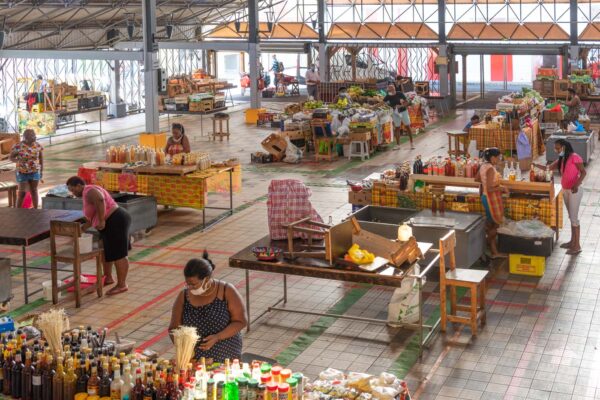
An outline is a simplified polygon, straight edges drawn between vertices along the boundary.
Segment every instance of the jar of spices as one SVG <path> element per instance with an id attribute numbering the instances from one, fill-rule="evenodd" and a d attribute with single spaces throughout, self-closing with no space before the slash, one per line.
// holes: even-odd
<path id="1" fill-rule="evenodd" d="M 270 382 L 272 383 L 267 384 L 266 399 L 267 400 L 278 400 L 278 385 L 274 383 Z"/>
<path id="2" fill-rule="evenodd" d="M 239 400 L 248 400 L 248 379 L 244 376 L 236 378 L 239 389 Z"/>
<path id="3" fill-rule="evenodd" d="M 277 389 L 278 391 L 278 400 L 288 400 L 290 388 L 288 384 L 286 383 L 282 383 L 280 384 L 279 384 Z"/>
<path id="4" fill-rule="evenodd" d="M 254 379 L 249 379 L 248 382 L 248 389 L 247 400 L 257 400 L 258 396 L 258 381 Z"/>
<path id="5" fill-rule="evenodd" d="M 288 400 L 299 400 L 298 383 L 297 379 L 293 378 L 289 378 L 285 381 L 289 386 L 290 390 L 289 391 Z"/>

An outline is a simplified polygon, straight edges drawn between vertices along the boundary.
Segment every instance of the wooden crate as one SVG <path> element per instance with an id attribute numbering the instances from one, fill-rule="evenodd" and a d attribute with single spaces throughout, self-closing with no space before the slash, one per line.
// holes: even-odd
<path id="1" fill-rule="evenodd" d="M 7 159 L 14 144 L 18 143 L 20 140 L 20 135 L 17 133 L 0 133 L 0 160 Z"/>
<path id="2" fill-rule="evenodd" d="M 563 97 L 567 96 L 568 92 L 567 90 L 572 86 L 568 80 L 561 79 L 559 80 L 555 80 L 554 83 L 554 96 L 557 97 Z"/>
<path id="3" fill-rule="evenodd" d="M 283 131 L 279 133 L 281 137 L 285 138 L 289 138 L 291 140 L 298 140 L 305 139 L 310 136 L 310 132 L 308 132 L 300 130 L 294 130 L 292 131 Z"/>
<path id="4" fill-rule="evenodd" d="M 287 144 L 284 138 L 282 138 L 278 133 L 274 133 L 265 138 L 261 143 L 262 147 L 269 153 L 277 160 L 281 160 L 285 154 L 286 148 L 287 148 Z"/>
<path id="5" fill-rule="evenodd" d="M 360 131 L 350 132 L 349 137 L 351 141 L 370 141 L 371 139 L 371 132 L 370 130 L 368 131 Z"/>

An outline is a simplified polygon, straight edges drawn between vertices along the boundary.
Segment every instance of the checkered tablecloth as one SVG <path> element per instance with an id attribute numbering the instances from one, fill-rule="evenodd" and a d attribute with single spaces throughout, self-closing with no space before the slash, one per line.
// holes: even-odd
<path id="1" fill-rule="evenodd" d="M 519 131 L 517 130 L 509 130 L 496 127 L 492 125 L 484 124 L 479 124 L 469 130 L 469 140 L 476 140 L 478 150 L 483 150 L 489 147 L 496 147 L 503 151 L 511 150 L 516 152 L 516 141 Z M 536 119 L 532 128 L 527 127 L 522 130 L 528 138 L 532 149 L 532 155 L 534 159 L 544 152 L 544 146 L 540 139 L 539 124 Z"/>

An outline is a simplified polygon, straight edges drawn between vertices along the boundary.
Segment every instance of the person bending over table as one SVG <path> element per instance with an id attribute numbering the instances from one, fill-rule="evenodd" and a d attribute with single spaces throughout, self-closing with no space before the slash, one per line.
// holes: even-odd
<path id="1" fill-rule="evenodd" d="M 583 160 L 573 149 L 571 143 L 564 139 L 558 139 L 554 144 L 556 153 L 559 154 L 559 158 L 549 165 L 550 170 L 558 169 L 561 176 L 561 184 L 563 191 L 563 197 L 568 213 L 571 224 L 571 240 L 559 246 L 562 248 L 568 249 L 567 254 L 574 255 L 581 253 L 580 238 L 580 224 L 578 216 L 580 204 L 583 196 L 583 190 L 581 186 L 583 180 L 586 176 L 586 171 L 583 165 Z M 534 164 L 538 168 L 545 169 L 545 166 Z"/>
<path id="2" fill-rule="evenodd" d="M 196 328 L 201 341 L 196 345 L 194 359 L 205 357 L 208 362 L 211 358 L 215 362 L 223 363 L 225 359 L 241 359 L 242 347 L 242 338 L 241 331 L 247 324 L 246 308 L 239 293 L 234 286 L 224 281 L 216 280 L 213 276 L 215 265 L 210 259 L 208 253 L 204 251 L 202 259 L 190 259 L 183 270 L 186 286 L 179 294 L 174 302 L 169 330 L 170 331 L 181 326 L 191 326 Z"/>
<path id="3" fill-rule="evenodd" d="M 190 143 L 188 138 L 185 134 L 185 130 L 182 124 L 178 123 L 172 123 L 172 136 L 169 138 L 165 147 L 165 154 L 172 156 L 176 154 L 183 153 L 191 153 Z"/>
<path id="4" fill-rule="evenodd" d="M 486 239 L 493 259 L 506 257 L 505 255 L 498 252 L 496 241 L 498 227 L 502 224 L 504 216 L 504 209 L 502 197 L 502 193 L 508 193 L 508 189 L 500 185 L 501 176 L 496 169 L 501 154 L 498 148 L 485 148 L 483 156 L 484 162 L 481 166 L 476 177 L 476 181 L 480 182 L 480 195 L 482 204 L 485 210 L 487 219 L 486 228 Z"/>
<path id="5" fill-rule="evenodd" d="M 476 114 L 472 116 L 470 120 L 463 129 L 463 132 L 467 132 L 468 133 L 471 128 L 475 125 L 479 124 L 480 122 L 480 117 Z"/>
<path id="6" fill-rule="evenodd" d="M 18 209 L 22 207 L 27 191 L 31 196 L 33 208 L 37 209 L 39 201 L 38 190 L 39 181 L 42 179 L 43 169 L 43 146 L 36 141 L 36 135 L 34 129 L 26 129 L 23 134 L 23 140 L 12 147 L 10 154 L 10 160 L 16 163 L 16 178 L 19 188 L 17 204 Z"/>
<path id="7" fill-rule="evenodd" d="M 104 285 L 110 285 L 114 283 L 112 275 L 112 264 L 115 264 L 117 279 L 116 285 L 108 291 L 106 295 L 114 295 L 128 291 L 126 280 L 129 268 L 128 255 L 130 248 L 129 230 L 131 223 L 131 216 L 126 210 L 119 206 L 104 188 L 94 185 L 87 185 L 79 176 L 74 176 L 68 179 L 66 183 L 70 192 L 83 200 L 83 212 L 87 221 L 83 227 L 84 231 L 92 227 L 98 230 L 103 246 Z"/>

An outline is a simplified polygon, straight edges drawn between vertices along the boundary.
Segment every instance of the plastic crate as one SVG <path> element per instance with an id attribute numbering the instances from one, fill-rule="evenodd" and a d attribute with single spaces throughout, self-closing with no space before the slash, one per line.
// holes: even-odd
<path id="1" fill-rule="evenodd" d="M 511 274 L 534 276 L 543 276 L 545 269 L 545 264 L 546 258 L 539 256 L 532 256 L 520 254 L 509 254 L 509 270 Z"/>

